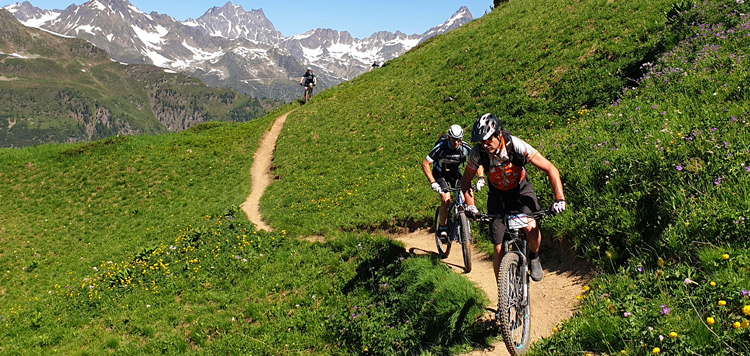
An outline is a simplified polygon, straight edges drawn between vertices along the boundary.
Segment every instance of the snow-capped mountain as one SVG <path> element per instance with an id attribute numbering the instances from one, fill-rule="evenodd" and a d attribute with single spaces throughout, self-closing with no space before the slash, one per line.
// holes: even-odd
<path id="1" fill-rule="evenodd" d="M 407 35 L 403 33 L 378 32 L 365 39 L 353 38 L 349 32 L 329 29 L 314 29 L 299 35 L 284 37 L 265 16 L 262 9 L 249 11 L 228 1 L 223 7 L 213 7 L 197 19 L 191 19 L 181 22 L 169 16 L 154 12 L 147 14 L 137 8 L 127 0 L 91 0 L 79 6 L 73 4 L 63 10 L 45 10 L 35 7 L 27 1 L 6 6 L 8 10 L 25 25 L 39 28 L 65 36 L 83 38 L 108 51 L 113 59 L 127 63 L 146 63 L 189 73 L 215 86 L 232 87 L 251 96 L 289 99 L 299 96 L 297 82 L 306 67 L 312 67 L 319 77 L 319 83 L 324 89 L 366 72 L 374 61 L 383 62 L 397 57 L 428 38 L 451 30 L 472 20 L 472 15 L 464 6 L 444 23 L 434 27 L 422 34 Z"/>
<path id="2" fill-rule="evenodd" d="M 278 44 L 283 37 L 283 35 L 275 29 L 273 25 L 266 17 L 262 9 L 254 10 L 248 12 L 244 10 L 242 6 L 231 4 L 233 3 L 229 2 L 222 7 L 213 7 L 196 20 L 189 19 L 184 23 L 200 26 L 207 30 L 211 36 L 233 39 L 242 38 L 262 43 L 271 44 Z"/>

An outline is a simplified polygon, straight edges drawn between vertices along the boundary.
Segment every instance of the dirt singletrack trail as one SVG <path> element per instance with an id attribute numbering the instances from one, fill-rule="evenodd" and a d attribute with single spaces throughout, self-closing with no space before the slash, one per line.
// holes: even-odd
<path id="1" fill-rule="evenodd" d="M 271 166 L 276 143 L 287 117 L 293 111 L 290 111 L 275 119 L 274 123 L 269 131 L 265 133 L 255 154 L 251 173 L 252 184 L 251 189 L 251 193 L 241 207 L 250 220 L 256 225 L 259 230 L 272 231 L 271 227 L 263 221 L 259 206 L 260 200 L 267 186 L 274 180 L 271 171 Z"/>
<path id="2" fill-rule="evenodd" d="M 531 282 L 532 329 L 532 341 L 551 335 L 553 327 L 572 316 L 577 308 L 577 296 L 583 293 L 582 287 L 588 282 L 590 270 L 585 263 L 575 258 L 568 248 L 547 240 L 543 241 L 541 255 L 545 276 L 542 282 Z M 290 111 L 276 119 L 271 129 L 263 137 L 256 153 L 251 171 L 252 183 L 251 193 L 242 205 L 242 209 L 251 221 L 260 229 L 268 231 L 273 229 L 262 220 L 259 203 L 265 189 L 274 180 L 270 171 L 276 142 Z M 472 257 L 472 272 L 463 275 L 485 292 L 487 297 L 491 301 L 485 318 L 492 318 L 497 300 L 497 289 L 491 261 L 485 254 L 481 253 L 474 246 Z M 426 230 L 419 230 L 393 237 L 402 242 L 411 255 L 438 255 L 433 232 Z M 463 274 L 463 259 L 460 245 L 456 244 L 443 262 L 457 273 Z M 509 355 L 501 338 L 488 348 L 471 352 L 466 356 L 495 355 Z M 311 237 L 311 240 L 324 241 L 323 237 Z"/>
<path id="3" fill-rule="evenodd" d="M 577 296 L 583 294 L 583 286 L 588 282 L 590 270 L 585 263 L 575 258 L 568 248 L 562 246 L 558 243 L 543 240 L 541 256 L 545 276 L 541 282 L 531 282 L 531 342 L 553 334 L 552 329 L 573 315 L 578 305 Z M 461 273 L 478 287 L 484 291 L 490 302 L 485 318 L 491 319 L 497 304 L 497 288 L 491 260 L 487 255 L 478 251 L 474 245 L 472 256 L 472 271 L 467 274 L 463 273 L 464 262 L 460 244 L 454 244 L 447 258 L 442 261 L 457 273 Z M 418 230 L 411 233 L 395 236 L 399 241 L 403 242 L 410 253 L 416 255 L 438 255 L 433 231 Z M 468 356 L 490 355 L 497 356 L 509 354 L 501 338 L 487 349 L 472 351 Z"/>

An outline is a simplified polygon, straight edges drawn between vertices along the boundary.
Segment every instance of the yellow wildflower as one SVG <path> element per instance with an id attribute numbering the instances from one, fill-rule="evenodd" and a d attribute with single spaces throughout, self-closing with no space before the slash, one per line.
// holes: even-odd
<path id="1" fill-rule="evenodd" d="M 739 329 L 741 327 L 741 323 L 739 322 L 735 322 L 734 321 L 733 326 L 735 329 Z"/>
<path id="2" fill-rule="evenodd" d="M 706 322 L 710 325 L 716 324 L 714 323 L 716 322 L 714 317 L 707 317 L 706 320 Z"/>
<path id="3" fill-rule="evenodd" d="M 677 338 L 678 336 L 679 335 L 675 332 L 670 332 L 669 336 L 672 338 Z"/>
<path id="4" fill-rule="evenodd" d="M 743 313 L 749 316 L 750 316 L 750 305 L 745 305 L 743 308 Z"/>
<path id="5" fill-rule="evenodd" d="M 728 260 L 730 257 L 730 255 L 725 253 L 725 254 L 722 255 L 722 257 L 724 260 Z"/>
<path id="6" fill-rule="evenodd" d="M 718 303 L 719 306 L 726 306 L 727 302 L 726 304 L 726 301 L 722 300 L 719 300 Z"/>
<path id="7" fill-rule="evenodd" d="M 659 354 L 661 351 L 659 347 L 654 347 L 656 348 L 653 348 L 652 352 L 655 354 Z"/>

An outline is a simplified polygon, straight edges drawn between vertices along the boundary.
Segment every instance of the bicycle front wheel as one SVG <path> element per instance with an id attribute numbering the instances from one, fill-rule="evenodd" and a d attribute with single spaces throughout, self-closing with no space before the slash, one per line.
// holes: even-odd
<path id="1" fill-rule="evenodd" d="M 464 269 L 465 273 L 470 273 L 472 269 L 471 254 L 472 256 L 471 235 L 471 231 L 469 221 L 464 212 L 459 213 L 460 233 L 459 239 L 462 245 L 463 256 L 464 262 Z"/>
<path id="2" fill-rule="evenodd" d="M 507 348 L 511 355 L 522 355 L 528 350 L 530 341 L 530 308 L 528 275 L 523 267 L 520 255 L 509 251 L 502 259 L 498 275 L 498 305 L 496 317 Z"/>
<path id="3" fill-rule="evenodd" d="M 437 250 L 439 257 L 443 259 L 447 258 L 450 252 L 451 242 L 450 238 L 447 239 L 446 243 L 441 242 L 440 238 L 438 237 L 437 233 L 439 229 L 439 218 L 440 206 L 438 206 L 435 213 L 434 227 Z"/>

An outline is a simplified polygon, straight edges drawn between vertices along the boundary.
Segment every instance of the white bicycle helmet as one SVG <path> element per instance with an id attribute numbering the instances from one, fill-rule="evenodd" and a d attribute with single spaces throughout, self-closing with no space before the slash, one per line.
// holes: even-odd
<path id="1" fill-rule="evenodd" d="M 451 125 L 448 131 L 448 136 L 453 139 L 462 139 L 464 135 L 464 131 L 462 127 L 460 125 L 454 124 L 455 125 Z"/>

